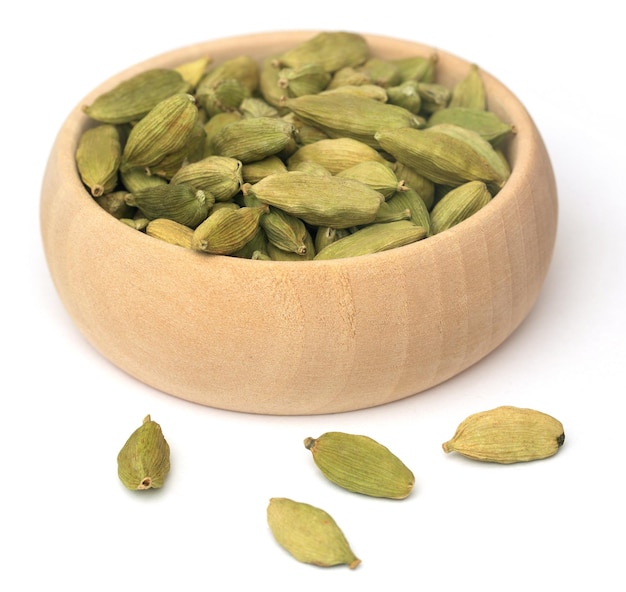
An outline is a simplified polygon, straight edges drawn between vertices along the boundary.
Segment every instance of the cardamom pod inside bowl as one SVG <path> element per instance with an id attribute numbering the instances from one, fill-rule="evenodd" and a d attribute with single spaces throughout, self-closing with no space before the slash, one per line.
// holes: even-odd
<path id="1" fill-rule="evenodd" d="M 193 239 L 183 233 L 176 245 L 120 222 L 91 195 L 77 169 L 77 152 L 82 133 L 94 126 L 83 108 L 134 75 L 155 68 L 174 68 L 208 56 L 214 65 L 238 56 L 248 56 L 259 62 L 281 55 L 316 35 L 312 30 L 249 35 L 206 42 L 174 50 L 134 66 L 109 79 L 78 103 L 58 133 L 46 167 L 41 194 L 41 232 L 50 273 L 63 305 L 86 339 L 106 358 L 136 379 L 170 395 L 216 408 L 263 414 L 290 415 L 334 413 L 376 406 L 409 397 L 454 377 L 493 351 L 517 329 L 536 302 L 551 260 L 557 227 L 557 192 L 550 159 L 538 130 L 522 103 L 496 78 L 481 70 L 488 109 L 516 130 L 501 145 L 510 167 L 510 174 L 491 200 L 462 222 L 450 225 L 451 218 L 439 222 L 442 231 L 405 245 L 373 253 L 299 261 L 241 257 L 202 252 L 182 246 Z M 412 41 L 364 34 L 372 59 L 396 60 L 436 54 L 436 83 L 452 88 L 465 77 L 472 64 L 457 56 Z M 329 78 L 315 65 L 312 77 L 284 76 L 296 90 Z M 258 183 L 255 199 L 264 202 L 251 224 L 268 211 L 272 183 Z M 393 153 L 393 144 L 383 129 L 376 133 L 387 152 Z M 189 213 L 195 225 L 207 211 Z M 146 149 L 139 140 L 134 142 L 134 154 Z M 103 130 L 103 141 L 111 142 L 110 129 Z M 171 224 L 163 224 L 158 232 L 167 233 Z M 183 100 L 175 108 L 189 110 Z"/>

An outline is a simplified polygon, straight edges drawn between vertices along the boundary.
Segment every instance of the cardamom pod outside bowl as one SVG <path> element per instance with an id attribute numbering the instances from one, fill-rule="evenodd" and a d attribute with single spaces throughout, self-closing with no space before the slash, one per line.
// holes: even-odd
<path id="1" fill-rule="evenodd" d="M 42 238 L 50 273 L 62 303 L 89 343 L 120 369 L 155 389 L 189 401 L 221 409 L 263 414 L 300 415 L 342 412 L 376 406 L 409 397 L 448 380 L 484 358 L 507 339 L 525 319 L 537 299 L 551 261 L 557 226 L 557 192 L 551 163 L 539 132 L 523 104 L 496 78 L 483 71 L 489 109 L 515 126 L 516 132 L 505 148 L 513 172 L 502 190 L 481 211 L 448 230 L 412 244 L 375 254 L 342 259 L 299 262 L 261 261 L 201 253 L 169 244 L 124 225 L 100 207 L 85 190 L 76 169 L 75 154 L 80 133 L 90 125 L 81 107 L 130 76 L 151 67 L 171 67 L 208 55 L 216 62 L 245 54 L 261 59 L 284 51 L 313 36 L 314 31 L 294 31 L 233 37 L 180 48 L 136 65 L 108 80 L 80 102 L 59 131 L 43 179 L 40 208 Z M 365 34 L 374 56 L 389 58 L 432 55 L 433 48 L 412 41 Z M 451 86 L 467 72 L 469 61 L 437 49 L 438 80 Z"/>

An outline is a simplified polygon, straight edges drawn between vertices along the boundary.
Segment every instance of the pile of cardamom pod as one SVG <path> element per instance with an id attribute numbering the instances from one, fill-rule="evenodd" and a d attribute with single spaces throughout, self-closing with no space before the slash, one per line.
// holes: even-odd
<path id="1" fill-rule="evenodd" d="M 453 437 L 441 445 L 445 453 L 455 452 L 472 460 L 492 463 L 509 464 L 546 459 L 556 454 L 565 441 L 563 423 L 548 414 L 533 409 L 510 406 L 502 406 L 470 415 L 459 424 Z M 314 463 L 327 480 L 349 492 L 379 498 L 402 500 L 410 496 L 415 484 L 415 475 L 403 461 L 385 446 L 368 436 L 335 431 L 327 432 L 316 438 L 304 438 L 304 447 L 311 452 Z M 267 508 L 267 522 L 276 541 L 298 561 L 324 567 L 346 564 L 352 569 L 361 563 L 338 524 L 324 509 L 284 497 L 272 497 Z M 163 487 L 165 479 L 170 470 L 170 448 L 159 425 L 148 415 L 128 439 L 118 454 L 118 477 L 128 489 L 137 491 Z"/>
<path id="2" fill-rule="evenodd" d="M 466 76 L 450 89 L 437 81 L 437 54 L 394 59 L 374 58 L 364 36 L 348 32 L 322 32 L 283 53 L 260 60 L 244 55 L 213 64 L 209 56 L 171 68 L 152 68 L 127 79 L 82 108 L 91 121 L 79 140 L 75 158 L 80 178 L 95 200 L 108 212 L 133 228 L 174 244 L 207 253 L 265 260 L 301 260 L 343 258 L 382 251 L 419 241 L 456 225 L 489 203 L 510 176 L 510 166 L 501 150 L 504 140 L 515 132 L 513 126 L 488 110 L 485 88 L 478 66 L 470 64 Z"/>

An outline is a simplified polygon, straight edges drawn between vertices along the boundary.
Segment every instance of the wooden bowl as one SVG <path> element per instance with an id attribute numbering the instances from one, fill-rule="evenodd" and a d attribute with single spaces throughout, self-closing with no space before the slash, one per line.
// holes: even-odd
<path id="1" fill-rule="evenodd" d="M 513 124 L 518 131 L 506 149 L 513 174 L 491 203 L 469 219 L 447 231 L 408 246 L 373 255 L 328 261 L 268 262 L 202 254 L 174 246 L 131 229 L 100 208 L 83 187 L 77 173 L 74 156 L 79 136 L 89 123 L 80 108 L 131 75 L 152 67 L 170 67 L 208 54 L 217 62 L 243 53 L 260 58 L 278 53 L 314 35 L 312 30 L 258 34 L 217 40 L 182 48 L 143 62 L 109 79 L 79 103 L 60 130 L 46 167 L 41 196 L 41 230 L 50 273 L 62 302 L 81 332 L 100 353 L 131 376 L 161 391 L 186 400 L 221 409 L 276 415 L 322 414 L 367 408 L 406 398 L 456 376 L 494 350 L 520 325 L 535 303 L 550 264 L 557 226 L 557 194 L 552 166 L 538 129 L 520 101 L 495 78 L 484 72 L 490 110 Z M 434 48 L 404 40 L 366 34 L 374 55 L 390 58 L 431 54 Z M 469 62 L 438 49 L 438 80 L 450 86 L 466 74 Z"/>

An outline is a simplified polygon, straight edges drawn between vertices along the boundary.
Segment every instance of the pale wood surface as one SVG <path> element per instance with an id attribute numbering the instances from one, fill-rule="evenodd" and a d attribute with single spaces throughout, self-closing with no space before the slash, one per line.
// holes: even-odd
<path id="1" fill-rule="evenodd" d="M 369 407 L 411 396 L 455 376 L 494 350 L 520 325 L 535 303 L 550 264 L 557 228 L 557 193 L 551 163 L 535 123 L 514 95 L 496 79 L 485 73 L 491 109 L 515 125 L 517 133 L 508 150 L 514 173 L 493 202 L 470 219 L 444 233 L 406 247 L 370 256 L 342 260 L 299 263 L 254 261 L 204 255 L 167 244 L 130 229 L 103 211 L 89 196 L 79 181 L 74 162 L 77 140 L 88 121 L 79 108 L 130 75 L 151 66 L 170 66 L 207 54 L 217 61 L 245 53 L 259 57 L 274 54 L 310 36 L 311 32 L 280 32 L 219 40 L 180 49 L 135 66 L 107 81 L 77 105 L 58 135 L 47 166 L 41 197 L 41 230 L 50 273 L 64 306 L 86 339 L 111 362 L 139 380 L 171 395 L 213 407 L 246 412 L 284 415 L 330 413 Z M 373 51 L 384 58 L 431 53 L 433 48 L 406 41 L 368 35 Z M 437 49 L 442 82 L 451 83 L 465 74 L 468 63 Z"/>

